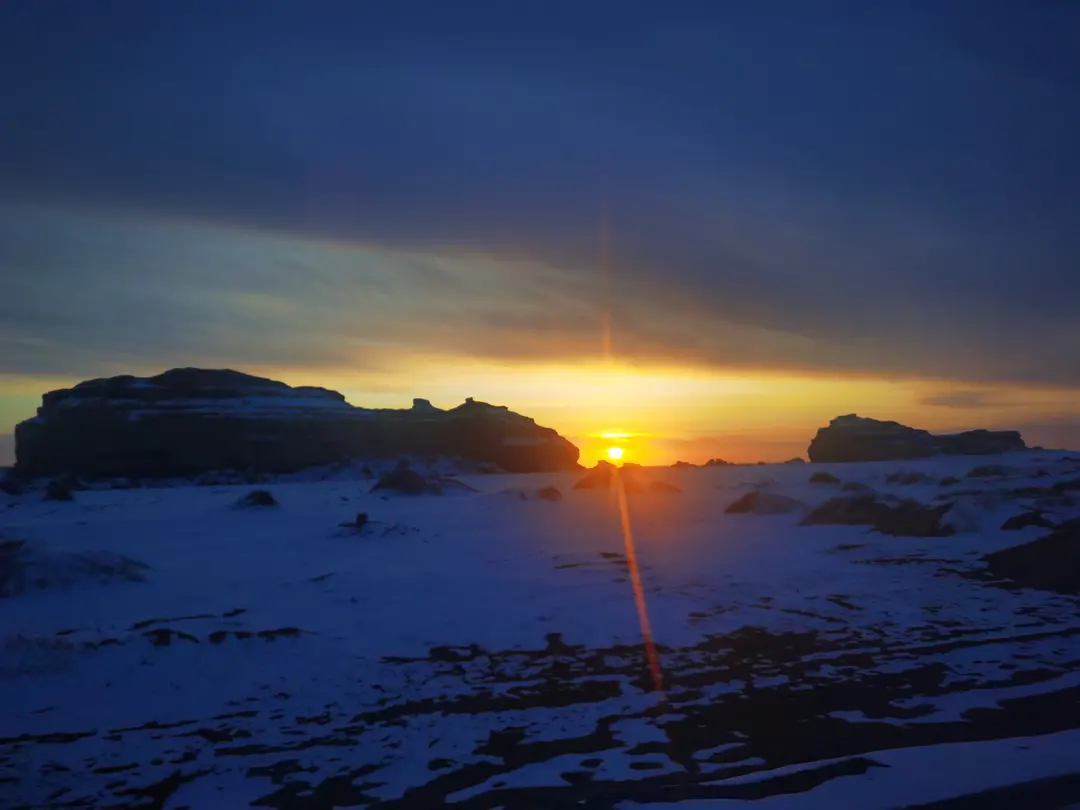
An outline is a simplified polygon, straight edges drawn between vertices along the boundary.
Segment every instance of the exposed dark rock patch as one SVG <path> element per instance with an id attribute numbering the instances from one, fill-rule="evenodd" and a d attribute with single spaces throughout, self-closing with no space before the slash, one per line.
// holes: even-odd
<path id="1" fill-rule="evenodd" d="M 851 414 L 833 419 L 828 426 L 820 429 L 807 450 L 811 463 L 900 460 L 924 458 L 939 455 L 989 455 L 1027 449 L 1020 435 L 1014 431 L 994 431 L 978 430 L 948 435 L 933 435 L 926 431 L 908 427 L 896 422 L 864 418 Z"/>
<path id="2" fill-rule="evenodd" d="M 538 489 L 537 492 L 537 497 L 542 500 L 555 502 L 562 499 L 562 494 L 555 486 L 546 486 Z"/>
<path id="3" fill-rule="evenodd" d="M 845 482 L 841 488 L 841 490 L 845 492 L 868 493 L 872 494 L 876 491 L 867 484 L 860 482 Z"/>
<path id="4" fill-rule="evenodd" d="M 429 494 L 434 495 L 442 494 L 443 488 L 438 482 L 430 481 L 424 476 L 414 470 L 400 466 L 396 469 L 383 475 L 372 488 L 371 492 L 382 491 L 390 491 L 412 496 L 425 495 Z"/>
<path id="5" fill-rule="evenodd" d="M 54 479 L 49 481 L 45 488 L 43 499 L 47 501 L 60 502 L 70 502 L 75 500 L 74 488 L 69 481 L 62 479 Z"/>
<path id="6" fill-rule="evenodd" d="M 840 479 L 836 476 L 827 472 L 815 472 L 810 477 L 809 482 L 813 484 L 840 484 Z"/>
<path id="7" fill-rule="evenodd" d="M 1067 594 L 1080 594 L 1080 518 L 1061 524 L 1052 533 L 1031 542 L 985 555 L 982 559 L 991 574 L 998 578 L 1010 580 L 1021 586 Z"/>
<path id="8" fill-rule="evenodd" d="M 682 491 L 673 485 L 660 481 L 649 481 L 644 478 L 644 470 L 640 465 L 628 463 L 619 468 L 608 462 L 601 460 L 573 485 L 575 490 L 610 489 L 620 481 L 625 492 L 633 494 L 644 493 L 677 493 Z"/>
<path id="9" fill-rule="evenodd" d="M 1055 524 L 1045 518 L 1043 512 L 1036 510 L 1029 510 L 1013 516 L 1007 519 L 1000 528 L 1005 531 L 1014 531 L 1031 527 L 1050 528 L 1054 528 Z"/>
<path id="10" fill-rule="evenodd" d="M 612 486 L 618 469 L 609 462 L 600 461 L 575 482 L 573 489 L 578 490 L 607 489 Z"/>
<path id="11" fill-rule="evenodd" d="M 953 486 L 960 483 L 960 479 L 954 476 L 948 476 L 940 479 L 939 485 L 944 487 Z"/>
<path id="12" fill-rule="evenodd" d="M 241 497 L 235 504 L 238 508 L 265 508 L 278 506 L 279 504 L 273 494 L 267 490 L 254 490 Z"/>
<path id="13" fill-rule="evenodd" d="M 909 500 L 893 503 L 887 502 L 873 495 L 856 495 L 831 498 L 811 511 L 801 522 L 802 526 L 831 525 L 868 526 L 884 534 L 905 537 L 941 537 L 955 534 L 955 528 L 943 523 L 943 517 L 952 508 L 952 504 L 931 507 Z"/>
<path id="14" fill-rule="evenodd" d="M 169 628 L 158 628 L 146 631 L 142 634 L 149 640 L 152 645 L 160 647 L 169 646 L 176 640 L 199 644 L 198 638 L 191 634 Z"/>
<path id="15" fill-rule="evenodd" d="M 925 473 L 917 471 L 900 471 L 886 476 L 886 482 L 906 486 L 923 484 L 932 482 L 934 479 L 929 475 Z"/>
<path id="16" fill-rule="evenodd" d="M 987 465 L 981 465 L 973 468 L 966 474 L 965 478 L 989 478 L 1005 476 L 1013 472 L 1010 468 L 1000 464 L 991 464 Z"/>
<path id="17" fill-rule="evenodd" d="M 8 472 L 3 475 L 0 479 L 0 493 L 15 497 L 22 496 L 25 492 L 25 487 L 22 481 L 17 477 Z"/>
<path id="18" fill-rule="evenodd" d="M 762 490 L 756 490 L 747 493 L 729 505 L 725 510 L 725 514 L 749 514 L 768 515 L 787 514 L 805 511 L 809 507 L 801 501 L 781 494 Z"/>

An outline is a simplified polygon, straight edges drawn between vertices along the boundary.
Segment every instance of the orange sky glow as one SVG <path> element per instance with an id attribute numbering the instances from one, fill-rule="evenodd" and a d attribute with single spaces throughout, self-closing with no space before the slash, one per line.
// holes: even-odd
<path id="1" fill-rule="evenodd" d="M 561 432 L 581 449 L 581 461 L 588 465 L 609 457 L 610 447 L 623 449 L 622 463 L 670 464 L 680 459 L 698 464 L 715 457 L 735 462 L 780 461 L 803 455 L 816 429 L 837 415 L 850 413 L 895 420 L 934 431 L 1016 426 L 1076 413 L 1077 392 L 1070 389 L 988 388 L 937 381 L 893 380 L 669 367 L 645 367 L 615 363 L 548 364 L 496 363 L 468 358 L 412 357 L 395 371 L 358 374 L 345 369 L 273 368 L 266 367 L 241 369 L 297 385 L 320 385 L 341 391 L 352 404 L 370 407 L 408 407 L 413 396 L 430 399 L 437 407 L 453 407 L 469 396 L 507 406 Z M 76 383 L 78 379 L 6 376 L 1 380 L 0 417 L 8 425 L 32 415 L 43 391 Z M 934 400 L 959 388 L 979 404 L 972 408 L 938 406 Z M 132 373 L 153 374 L 162 368 L 131 368 Z M 1031 437 L 1029 444 L 1050 441 L 1041 437 Z"/>

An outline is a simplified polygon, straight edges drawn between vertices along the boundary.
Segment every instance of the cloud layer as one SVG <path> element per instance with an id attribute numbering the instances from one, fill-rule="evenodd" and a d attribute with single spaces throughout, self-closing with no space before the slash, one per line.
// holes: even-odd
<path id="1" fill-rule="evenodd" d="M 9 3 L 0 8 L 0 59 L 20 83 L 5 99 L 0 134 L 0 185 L 9 202 L 0 224 L 0 372 L 78 373 L 90 366 L 214 360 L 224 364 L 386 364 L 396 351 L 445 351 L 508 359 L 579 356 L 597 349 L 600 310 L 612 309 L 620 350 L 660 361 L 1080 385 L 1080 332 L 1072 311 L 1080 295 L 1080 212 L 1074 200 L 1080 174 L 1080 57 L 1069 44 L 1080 10 L 1071 4 L 896 4 L 764 2 L 740 11 L 709 3 L 535 4 L 321 3 L 317 14 L 293 3 L 267 2 L 255 10 L 198 0 L 166 7 L 117 0 L 67 9 L 62 21 L 42 3 Z M 614 278 L 609 288 L 597 274 L 601 220 L 610 224 Z"/>

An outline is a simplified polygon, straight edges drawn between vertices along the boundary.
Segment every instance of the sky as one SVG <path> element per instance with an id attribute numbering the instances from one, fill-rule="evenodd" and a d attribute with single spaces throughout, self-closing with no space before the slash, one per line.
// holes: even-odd
<path id="1" fill-rule="evenodd" d="M 118 0 L 64 4 L 9 0 L 0 8 L 0 332 L 0 464 L 11 457 L 10 425 L 33 414 L 42 392 L 106 374 L 153 373 L 179 365 L 232 368 L 336 388 L 357 405 L 406 406 L 417 395 L 449 408 L 468 396 L 508 405 L 576 440 L 590 460 L 606 449 L 602 433 L 627 432 L 628 461 L 778 460 L 802 454 L 815 429 L 843 412 L 900 420 L 933 430 L 1017 426 L 1033 444 L 1080 447 L 1080 195 L 1080 4 L 1042 0 L 865 3 L 855 0 L 758 0 L 754 3 L 528 0 L 343 0 L 152 3 Z"/>

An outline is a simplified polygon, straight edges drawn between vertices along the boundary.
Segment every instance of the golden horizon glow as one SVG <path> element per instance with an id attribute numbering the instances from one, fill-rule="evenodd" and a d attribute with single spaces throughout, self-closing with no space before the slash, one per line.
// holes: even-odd
<path id="1" fill-rule="evenodd" d="M 262 366 L 218 362 L 210 358 L 192 358 L 192 365 L 233 368 L 295 385 L 316 385 L 340 391 L 353 405 L 376 408 L 408 408 L 413 397 L 422 397 L 443 408 L 455 407 L 469 397 L 507 407 L 559 432 L 579 448 L 581 463 L 588 466 L 609 458 L 608 449 L 617 445 L 628 458 L 645 465 L 667 465 L 679 460 L 700 464 L 714 457 L 736 462 L 777 462 L 804 455 L 816 430 L 845 412 L 895 421 L 939 433 L 980 427 L 1021 429 L 1028 444 L 1069 448 L 1071 434 L 1029 430 L 1030 425 L 1080 424 L 1077 389 L 1001 386 L 934 380 L 880 380 L 806 374 L 802 376 L 755 371 L 717 370 L 610 363 L 497 362 L 475 358 L 420 355 L 404 352 L 387 368 L 357 370 L 337 367 Z M 168 365 L 112 362 L 75 376 L 0 374 L 0 437 L 11 433 L 16 422 L 33 416 L 44 391 L 71 386 L 90 377 L 124 373 L 157 375 Z M 958 390 L 986 398 L 975 407 L 940 407 L 928 402 Z"/>

